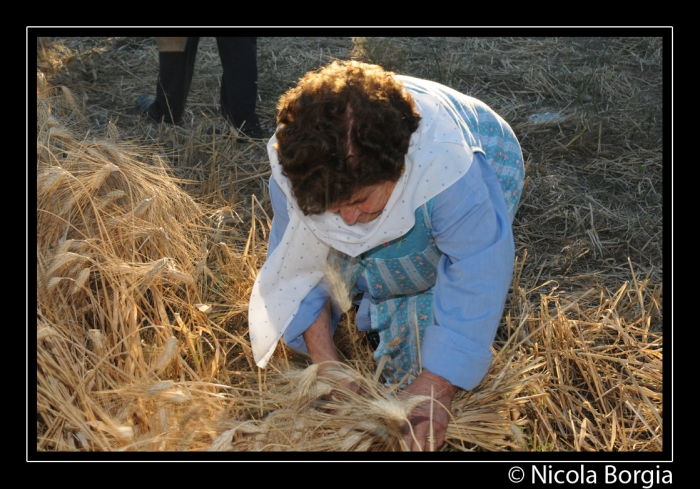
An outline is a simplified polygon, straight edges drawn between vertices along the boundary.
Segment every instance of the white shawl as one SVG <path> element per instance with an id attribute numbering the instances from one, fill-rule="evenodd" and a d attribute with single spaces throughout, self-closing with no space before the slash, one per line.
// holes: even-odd
<path id="1" fill-rule="evenodd" d="M 382 214 L 371 222 L 347 226 L 338 214 L 328 213 L 305 216 L 297 204 L 288 181 L 283 174 L 274 145 L 277 138 L 270 138 L 268 149 L 273 177 L 287 197 L 288 225 L 278 246 L 270 255 L 260 271 L 254 284 L 249 307 L 250 338 L 256 363 L 261 369 L 266 366 L 284 332 L 294 317 L 303 299 L 323 278 L 328 253 L 331 247 L 354 257 L 379 245 L 404 235 L 414 226 L 416 209 L 454 183 L 468 171 L 473 158 L 473 153 L 460 129 L 433 95 L 412 93 L 422 119 L 416 132 L 412 135 L 405 160 L 406 168 L 396 185 Z"/>

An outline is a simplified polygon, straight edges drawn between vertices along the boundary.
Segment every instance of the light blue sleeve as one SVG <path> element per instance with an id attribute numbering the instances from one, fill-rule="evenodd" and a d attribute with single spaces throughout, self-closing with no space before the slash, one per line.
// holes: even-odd
<path id="1" fill-rule="evenodd" d="M 309 353 L 302 337 L 302 333 L 307 330 L 319 315 L 328 297 L 328 293 L 319 285 L 314 288 L 301 303 L 298 311 L 283 335 L 284 343 L 301 353 Z M 268 244 L 268 257 L 276 249 L 282 238 L 289 222 L 287 207 L 286 196 L 274 179 L 270 177 L 270 196 L 274 212 L 271 231 Z M 335 332 L 340 316 L 332 315 L 332 331 Z"/>
<path id="2" fill-rule="evenodd" d="M 421 349 L 423 368 L 446 379 L 452 384 L 467 390 L 474 388 L 486 375 L 492 360 L 491 347 L 501 318 L 513 271 L 514 247 L 511 224 L 497 177 L 480 152 L 475 154 L 475 159 L 466 175 L 435 198 L 431 218 L 435 243 L 443 255 L 438 263 L 438 275 L 434 290 L 435 324 L 426 329 Z"/>

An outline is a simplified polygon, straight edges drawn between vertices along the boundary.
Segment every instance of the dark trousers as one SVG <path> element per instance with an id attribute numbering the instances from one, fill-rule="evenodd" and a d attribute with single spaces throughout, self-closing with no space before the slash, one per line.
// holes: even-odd
<path id="1" fill-rule="evenodd" d="M 217 43 L 223 71 L 220 94 L 221 114 L 229 123 L 238 128 L 243 125 L 247 128 L 259 128 L 259 121 L 255 111 L 257 94 L 257 45 L 255 37 L 216 37 Z M 189 37 L 184 52 L 160 52 L 159 57 L 159 75 L 156 93 L 156 101 L 159 112 L 166 122 L 177 124 L 181 121 L 194 72 L 195 60 L 200 37 Z"/>

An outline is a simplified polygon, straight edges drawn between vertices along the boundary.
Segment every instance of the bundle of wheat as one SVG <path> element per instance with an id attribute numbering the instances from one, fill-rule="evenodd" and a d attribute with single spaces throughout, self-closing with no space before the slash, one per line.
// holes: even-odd
<path id="1" fill-rule="evenodd" d="M 72 127 L 62 124 L 53 114 L 64 112 L 77 113 L 69 90 L 53 91 L 38 78 L 41 94 L 38 101 L 37 144 L 37 392 L 38 448 L 63 450 L 164 449 L 191 448 L 196 441 L 185 420 L 200 423 L 223 409 L 218 375 L 234 343 L 244 349 L 248 343 L 228 331 L 222 339 L 221 327 L 210 320 L 211 299 L 223 301 L 217 313 L 224 316 L 234 302 L 227 294 L 241 289 L 225 286 L 239 275 L 236 271 L 244 261 L 232 249 L 216 254 L 215 262 L 208 258 L 211 251 L 206 239 L 211 230 L 202 207 L 178 186 L 157 155 L 119 140 L 115 127 L 110 126 L 104 138 L 86 138 L 76 117 L 71 118 Z M 217 278 L 208 266 L 223 261 L 226 279 Z M 214 292 L 213 283 L 229 292 Z"/>

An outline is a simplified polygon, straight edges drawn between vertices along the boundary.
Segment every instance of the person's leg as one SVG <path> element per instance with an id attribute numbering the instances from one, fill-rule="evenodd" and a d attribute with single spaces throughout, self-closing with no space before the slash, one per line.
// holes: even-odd
<path id="1" fill-rule="evenodd" d="M 193 74 L 196 55 L 199 41 L 199 37 L 189 37 L 184 52 L 159 52 L 159 73 L 156 90 L 156 98 L 144 94 L 137 100 L 136 105 L 150 118 L 158 121 L 163 120 L 167 123 L 179 124 L 183 116 Z"/>
<path id="2" fill-rule="evenodd" d="M 223 69 L 221 88 L 221 112 L 223 117 L 237 129 L 242 127 L 242 132 L 251 137 L 262 138 L 263 136 L 258 117 L 255 111 L 257 98 L 257 47 L 256 38 L 246 37 L 217 37 L 217 43 Z"/>

